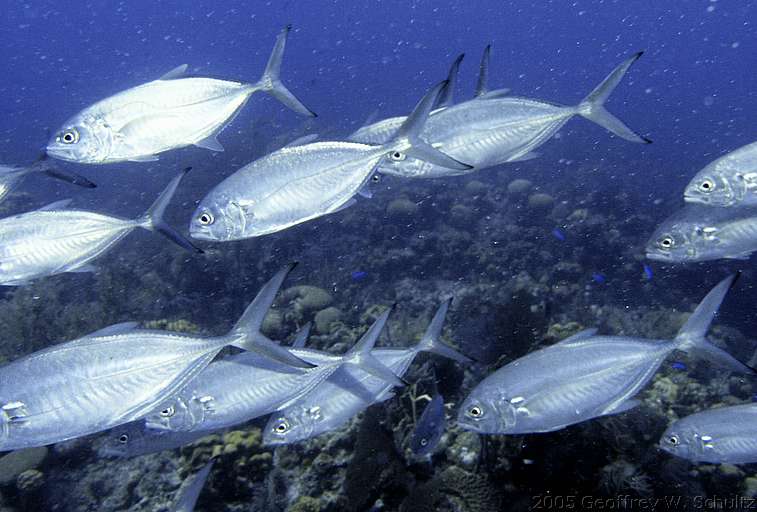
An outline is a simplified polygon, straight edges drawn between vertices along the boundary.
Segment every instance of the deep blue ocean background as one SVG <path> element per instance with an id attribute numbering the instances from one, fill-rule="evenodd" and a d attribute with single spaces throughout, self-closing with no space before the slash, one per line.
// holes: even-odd
<path id="1" fill-rule="evenodd" d="M 152 0 L 68 2 L 36 1 L 7 3 L 0 18 L 0 163 L 20 165 L 37 159 L 51 134 L 77 111 L 113 93 L 155 79 L 184 62 L 195 75 L 255 81 L 262 72 L 277 34 L 286 24 L 292 24 L 281 79 L 319 118 L 307 121 L 264 94 L 256 94 L 218 139 L 227 150 L 220 154 L 192 147 L 162 154 L 158 162 L 87 166 L 60 162 L 61 167 L 83 174 L 98 184 L 96 191 L 81 190 L 40 176 L 29 177 L 22 186 L 29 209 L 61 198 L 74 197 L 74 206 L 131 217 L 142 214 L 173 175 L 187 165 L 194 168 L 182 184 L 167 216 L 184 233 L 195 204 L 216 184 L 244 164 L 304 134 L 319 133 L 324 140 L 341 140 L 370 118 L 406 114 L 430 86 L 444 78 L 455 56 L 465 51 L 456 94 L 459 101 L 472 97 L 483 47 L 492 43 L 490 88 L 508 87 L 516 95 L 575 105 L 618 64 L 635 52 L 645 50 L 605 106 L 633 129 L 655 141 L 650 146 L 627 143 L 581 117 L 571 120 L 555 138 L 539 148 L 540 158 L 476 173 L 475 180 L 503 188 L 513 178 L 526 178 L 574 205 L 590 199 L 592 211 L 612 214 L 626 254 L 605 250 L 605 238 L 566 235 L 565 241 L 555 241 L 549 221 L 529 232 L 542 234 L 526 241 L 540 246 L 556 260 L 573 258 L 579 249 L 590 253 L 579 261 L 588 299 L 634 310 L 659 304 L 685 311 L 730 271 L 744 270 L 743 280 L 729 297 L 718 321 L 753 337 L 757 276 L 752 261 L 720 261 L 684 266 L 649 263 L 654 277 L 646 279 L 642 270 L 643 245 L 656 223 L 683 205 L 682 190 L 694 174 L 713 159 L 757 139 L 755 116 L 757 109 L 757 2 L 716 0 L 644 1 L 640 0 L 512 1 L 269 1 Z M 359 286 L 350 279 L 356 271 L 368 273 L 367 283 L 385 280 L 387 287 L 402 279 L 472 281 L 469 268 L 396 268 L 391 275 L 379 275 L 361 263 L 361 254 L 384 242 L 368 228 L 375 218 L 345 227 L 338 213 L 271 236 L 227 245 L 203 245 L 209 253 L 247 249 L 266 255 L 269 266 L 255 278 L 259 281 L 293 258 L 302 261 L 297 280 L 360 296 Z M 437 195 L 451 196 L 472 177 L 409 181 L 387 178 L 381 180 L 374 203 L 361 202 L 348 211 L 376 215 L 400 188 L 432 202 Z M 219 297 L 224 291 L 220 269 L 209 258 L 191 266 L 180 288 L 194 309 L 199 296 Z M 481 346 L 495 339 L 486 311 L 468 307 L 467 331 L 479 333 Z M 496 272 L 474 276 L 497 288 L 523 269 L 503 264 Z M 429 225 L 433 219 L 413 219 L 395 230 L 391 244 L 409 244 L 415 225 Z M 123 244 L 159 249 L 168 243 L 152 234 L 139 232 Z M 213 318 L 211 307 L 199 323 L 224 329 L 238 313 Z M 244 292 L 233 298 L 238 311 L 258 287 L 247 275 Z M 169 266 L 147 249 L 140 267 Z M 92 276 L 57 278 L 88 287 Z M 331 242 L 342 234 L 351 236 L 349 248 Z M 109 264 L 133 265 L 134 259 L 118 261 L 118 248 Z M 502 233 L 500 244 L 517 243 Z M 129 320 L 126 306 L 117 320 Z M 623 227 L 622 218 L 636 219 Z M 175 315 L 179 300 L 168 311 Z"/>

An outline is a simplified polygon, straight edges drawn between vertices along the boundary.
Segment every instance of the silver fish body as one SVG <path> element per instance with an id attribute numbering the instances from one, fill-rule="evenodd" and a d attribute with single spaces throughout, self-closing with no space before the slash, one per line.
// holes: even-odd
<path id="1" fill-rule="evenodd" d="M 400 161 L 383 161 L 379 168 L 379 172 L 405 177 L 429 178 L 460 174 L 533 157 L 533 151 L 553 137 L 562 126 L 575 115 L 580 115 L 599 124 L 621 138 L 634 142 L 649 142 L 649 140 L 636 134 L 604 108 L 604 103 L 630 67 L 642 54 L 638 53 L 618 66 L 602 83 L 577 106 L 563 106 L 533 99 L 508 96 L 503 93 L 485 93 L 471 100 L 441 109 L 430 118 L 421 136 L 434 147 L 460 161 L 468 163 L 474 168 L 466 171 L 446 169 L 410 158 Z M 378 140 L 397 122 L 395 117 L 363 128 L 353 135 L 354 140 Z"/>
<path id="2" fill-rule="evenodd" d="M 661 437 L 659 444 L 662 449 L 676 456 L 697 462 L 743 464 L 757 462 L 757 404 L 744 404 L 701 411 L 673 422 Z"/>
<path id="3" fill-rule="evenodd" d="M 385 150 L 363 144 L 340 142 L 317 142 L 300 146 L 283 148 L 245 166 L 216 186 L 200 203 L 190 224 L 190 236 L 196 239 L 216 241 L 231 241 L 273 233 L 338 210 L 350 201 L 370 177 L 375 166 L 385 156 Z"/>
<path id="4" fill-rule="evenodd" d="M 223 130 L 254 93 L 262 90 L 270 93 L 295 111 L 308 115 L 314 115 L 287 90 L 278 78 L 289 26 L 279 36 L 263 77 L 254 84 L 200 77 L 182 77 L 187 66 L 181 66 L 161 78 L 123 91 L 93 104 L 69 119 L 48 143 L 47 153 L 56 158 L 80 163 L 101 164 L 123 161 L 143 161 L 156 160 L 159 153 L 195 144 L 218 152 L 224 149 L 214 137 Z"/>
<path id="5" fill-rule="evenodd" d="M 186 171 L 173 179 L 148 211 L 138 219 L 125 219 L 89 211 L 61 209 L 62 204 L 54 203 L 42 209 L 0 219 L 0 285 L 21 285 L 35 279 L 65 272 L 92 271 L 89 263 L 107 251 L 136 228 L 142 228 L 160 233 L 188 250 L 198 250 L 163 221 L 163 214 Z"/>
<path id="6" fill-rule="evenodd" d="M 719 158 L 709 164 L 697 173 L 687 186 L 684 192 L 685 201 L 691 203 L 703 203 L 711 206 L 726 207 L 757 207 L 757 142 L 742 147 Z"/>
<path id="7" fill-rule="evenodd" d="M 356 368 L 348 367 L 340 367 L 325 381 L 292 405 L 276 412 L 271 416 L 263 432 L 264 444 L 269 445 L 289 444 L 305 440 L 341 427 L 357 414 L 372 404 L 386 400 L 393 396 L 392 387 L 384 381 Z M 375 349 L 372 355 L 401 378 L 406 372 L 418 352 L 412 349 Z"/>
<path id="8" fill-rule="evenodd" d="M 54 443 L 97 432 L 135 420 L 152 410 L 166 397 L 182 388 L 229 342 L 224 339 L 202 339 L 161 331 L 138 330 L 102 336 L 94 335 L 51 347 L 0 367 L 0 450 L 8 450 Z"/>
<path id="9" fill-rule="evenodd" d="M 483 380 L 462 403 L 458 419 L 459 426 L 481 433 L 516 434 L 553 431 L 600 416 L 621 412 L 629 404 L 628 399 L 633 396 L 650 380 L 665 358 L 675 347 L 671 342 L 657 342 L 625 337 L 597 336 L 588 333 L 534 352 L 504 366 Z"/>
<path id="10" fill-rule="evenodd" d="M 166 430 L 176 432 L 201 431 L 215 431 L 243 423 L 286 406 L 308 392 L 334 372 L 329 366 L 304 369 L 291 367 L 252 353 L 243 353 L 212 363 L 180 393 L 163 404 L 154 412 L 145 417 L 145 427 L 157 430 Z"/>
<path id="11" fill-rule="evenodd" d="M 433 454 L 445 431 L 446 423 L 446 416 L 444 400 L 440 394 L 436 394 L 426 406 L 417 422 L 410 439 L 410 449 L 413 454 L 418 457 L 424 457 Z"/>
<path id="12" fill-rule="evenodd" d="M 688 205 L 661 223 L 650 238 L 646 245 L 646 255 L 648 259 L 676 263 L 684 263 L 725 259 L 748 259 L 757 248 L 757 208 L 716 208 L 697 205 Z"/>
<path id="13" fill-rule="evenodd" d="M 555 431 L 574 424 L 602 416 L 624 412 L 638 405 L 638 401 L 633 398 L 651 379 L 667 356 L 676 349 L 704 356 L 730 370 L 753 373 L 750 369 L 722 350 L 707 342 L 705 335 L 725 295 L 735 281 L 736 275 L 722 281 L 708 293 L 672 341 L 656 341 L 622 336 L 597 336 L 595 329 L 586 330 L 556 344 L 533 352 L 506 365 L 487 377 L 475 387 L 463 402 L 458 413 L 458 425 L 465 429 L 487 434 L 519 434 Z"/>

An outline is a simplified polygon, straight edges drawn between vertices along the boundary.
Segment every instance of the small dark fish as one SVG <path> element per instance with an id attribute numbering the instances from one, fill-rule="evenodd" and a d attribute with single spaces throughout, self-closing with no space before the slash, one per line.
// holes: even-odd
<path id="1" fill-rule="evenodd" d="M 604 274 L 595 272 L 596 273 L 592 273 L 592 280 L 597 283 L 600 284 L 604 284 L 606 281 L 606 277 Z"/>
<path id="2" fill-rule="evenodd" d="M 650 266 L 646 264 L 643 264 L 643 274 L 645 279 L 648 280 L 652 280 L 653 276 L 653 272 Z"/>
<path id="3" fill-rule="evenodd" d="M 565 232 L 561 229 L 560 228 L 556 228 L 552 230 L 552 235 L 558 240 L 562 242 L 566 241 L 566 236 Z"/>
<path id="4" fill-rule="evenodd" d="M 685 363 L 678 361 L 674 361 L 676 362 L 671 363 L 671 367 L 675 370 L 683 371 L 687 369 L 687 367 Z"/>
<path id="5" fill-rule="evenodd" d="M 368 275 L 369 274 L 365 271 L 354 271 L 351 273 L 351 277 L 354 282 L 359 282 L 364 280 Z"/>
<path id="6" fill-rule="evenodd" d="M 426 407 L 417 423 L 412 435 L 410 442 L 410 448 L 414 455 L 421 457 L 432 454 L 439 442 L 445 430 L 445 414 L 444 401 L 442 395 L 436 394 Z"/>

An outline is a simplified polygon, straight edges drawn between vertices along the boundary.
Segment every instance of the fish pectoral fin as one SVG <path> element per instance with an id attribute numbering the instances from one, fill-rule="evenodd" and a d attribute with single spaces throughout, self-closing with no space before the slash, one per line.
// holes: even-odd
<path id="1" fill-rule="evenodd" d="M 158 161 L 159 157 L 156 155 L 144 155 L 140 156 L 135 156 L 131 157 L 128 159 L 129 161 L 140 162 L 145 162 Z"/>
<path id="2" fill-rule="evenodd" d="M 749 253 L 745 253 L 732 255 L 724 256 L 724 259 L 739 260 L 743 261 L 748 260 L 751 258 L 752 253 L 750 251 Z"/>
<path id="3" fill-rule="evenodd" d="M 172 69 L 160 77 L 158 80 L 170 80 L 180 78 L 185 75 L 188 68 L 188 64 L 182 64 Z"/>
<path id="4" fill-rule="evenodd" d="M 96 273 L 99 269 L 98 267 L 92 264 L 85 264 L 78 267 L 72 268 L 66 270 L 67 272 L 76 273 Z"/>
<path id="5" fill-rule="evenodd" d="M 508 162 L 522 162 L 527 161 L 538 158 L 542 155 L 538 152 L 532 151 L 513 159 L 508 160 Z"/>
<path id="6" fill-rule="evenodd" d="M 641 401 L 637 399 L 630 399 L 616 404 L 614 404 L 603 410 L 599 415 L 600 416 L 613 415 L 623 413 L 635 408 L 640 405 L 641 405 Z"/>
<path id="7" fill-rule="evenodd" d="M 340 212 L 352 206 L 357 202 L 355 198 L 350 198 L 348 201 L 337 207 L 332 210 L 325 212 L 329 214 Z"/>
<path id="8" fill-rule="evenodd" d="M 194 143 L 195 146 L 213 151 L 219 152 L 223 152 L 224 148 L 221 144 L 216 138 L 216 134 L 213 134 L 201 140 Z"/>

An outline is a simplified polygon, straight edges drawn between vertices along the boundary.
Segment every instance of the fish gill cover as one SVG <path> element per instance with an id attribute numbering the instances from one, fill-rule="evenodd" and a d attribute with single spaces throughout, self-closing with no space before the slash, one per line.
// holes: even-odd
<path id="1" fill-rule="evenodd" d="M 0 345 L 0 447 L 30 446 L 0 455 L 0 511 L 307 510 L 511 510 L 645 507 L 747 509 L 757 494 L 757 423 L 751 420 L 757 381 L 730 358 L 755 365 L 755 274 L 749 257 L 757 247 L 754 113 L 757 109 L 754 24 L 757 8 L 752 2 L 536 1 L 370 1 L 284 2 L 202 1 L 57 2 L 39 0 L 5 5 L 0 22 L 4 50 L 0 60 L 0 282 Z M 431 396 L 444 396 L 444 430 L 429 457 L 414 456 L 411 441 Z M 527 417 L 546 430 L 537 413 L 559 418 L 546 433 L 479 434 L 455 418 L 492 414 L 501 426 Z M 618 390 L 596 409 L 586 410 L 598 381 L 581 370 L 607 361 L 601 391 Z M 530 370 L 512 386 L 490 376 L 514 363 Z M 723 302 L 703 344 L 701 337 L 737 271 L 742 276 Z M 114 417 L 103 397 L 112 392 L 122 413 Z M 484 382 L 501 383 L 484 395 L 472 394 Z M 63 431 L 75 432 L 107 432 L 71 439 Z M 160 352 L 138 349 L 163 339 Z M 666 357 L 673 339 L 685 350 Z M 211 226 L 218 237 L 194 236 Z M 159 231 L 178 245 L 136 227 Z M 98 414 L 78 414 L 94 403 Z M 568 374 L 570 386 L 553 386 Z"/>

